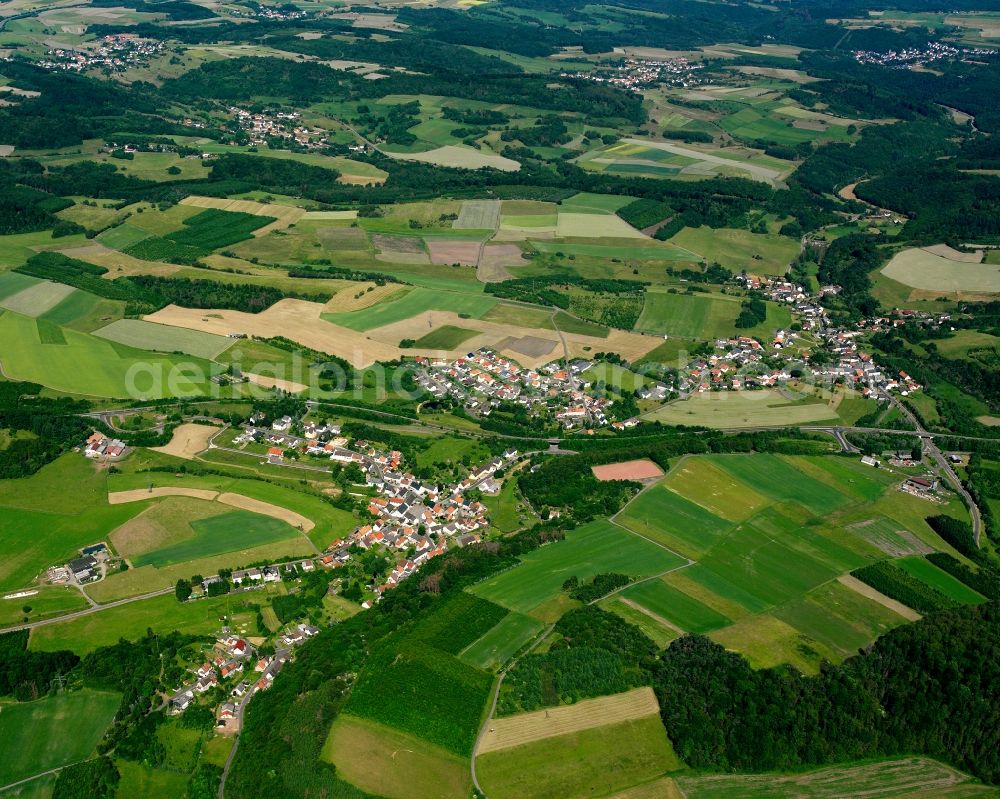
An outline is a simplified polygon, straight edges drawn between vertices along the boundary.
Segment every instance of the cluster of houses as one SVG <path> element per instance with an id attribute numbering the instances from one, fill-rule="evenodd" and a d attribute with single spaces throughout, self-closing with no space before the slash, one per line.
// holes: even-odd
<path id="1" fill-rule="evenodd" d="M 395 467 L 386 470 L 370 452 L 362 457 L 361 465 L 367 485 L 375 488 L 379 494 L 370 501 L 368 508 L 374 520 L 355 529 L 348 538 L 333 542 L 319 562 L 325 566 L 338 567 L 348 562 L 353 545 L 365 550 L 377 547 L 395 553 L 398 561 L 383 582 L 373 587 L 378 597 L 409 577 L 425 562 L 446 552 L 450 540 L 460 547 L 481 541 L 481 532 L 489 525 L 487 508 L 472 492 L 495 494 L 501 489 L 494 475 L 516 462 L 518 451 L 510 448 L 504 454 L 471 469 L 468 476 L 455 485 L 441 487 L 423 483 L 413 475 Z"/>
<path id="2" fill-rule="evenodd" d="M 196 696 L 203 695 L 223 684 L 229 685 L 229 699 L 217 707 L 218 730 L 222 733 L 238 732 L 239 718 L 242 707 L 256 692 L 268 689 L 288 659 L 287 650 L 279 650 L 273 657 L 260 657 L 251 643 L 244 638 L 235 635 L 225 634 L 216 640 L 205 662 L 191 672 L 192 680 L 178 688 L 171 697 L 168 704 L 168 712 L 173 715 L 181 714 L 196 701 Z M 317 629 L 308 625 L 298 625 L 310 629 L 309 637 L 318 633 Z"/>
<path id="3" fill-rule="evenodd" d="M 832 325 L 821 301 L 824 296 L 839 294 L 839 286 L 824 286 L 813 296 L 804 287 L 781 278 L 762 277 L 744 274 L 737 279 L 749 289 L 760 291 L 770 300 L 790 305 L 803 330 L 815 333 L 835 357 L 834 362 L 820 366 L 812 366 L 795 358 L 796 368 L 807 373 L 815 382 L 830 383 L 841 380 L 867 397 L 881 400 L 896 391 L 905 396 L 920 389 L 920 385 L 908 373 L 889 374 L 879 367 L 870 354 L 859 350 L 856 339 L 863 333 L 901 325 L 911 320 L 935 318 L 917 311 L 895 310 L 891 317 L 864 320 L 853 330 L 840 329 Z M 794 332 L 778 330 L 771 345 L 776 352 L 786 348 L 794 341 Z M 760 385 L 774 385 L 792 378 L 787 367 L 770 372 L 768 381 L 753 380 Z M 755 348 L 749 339 L 740 339 L 736 342 L 750 350 L 749 360 L 760 360 L 764 351 L 760 347 L 760 355 L 753 355 Z M 741 388 L 754 384 L 741 378 L 726 386 L 724 379 L 722 387 Z M 736 367 L 745 364 L 746 357 L 737 352 Z M 730 342 L 722 342 L 722 346 L 729 346 Z"/>
<path id="4" fill-rule="evenodd" d="M 126 454 L 127 448 L 126 444 L 121 440 L 108 437 L 96 430 L 92 435 L 88 437 L 84 445 L 84 453 L 87 458 L 94 459 L 117 459 Z"/>
<path id="5" fill-rule="evenodd" d="M 853 51 L 854 58 L 859 63 L 885 66 L 895 68 L 913 68 L 944 59 L 974 59 L 995 56 L 999 50 L 993 48 L 971 47 L 959 47 L 943 42 L 928 42 L 925 48 L 914 47 L 882 52 L 861 50 Z"/>
<path id="6" fill-rule="evenodd" d="M 580 376 L 594 364 L 582 358 L 564 366 L 556 361 L 536 369 L 527 369 L 487 348 L 483 348 L 456 360 L 420 356 L 415 359 L 418 367 L 415 379 L 430 394 L 439 399 L 449 397 L 462 403 L 466 411 L 474 416 L 487 417 L 501 402 L 513 403 L 531 409 L 538 414 L 551 414 L 567 429 L 584 426 L 597 427 L 609 424 L 608 410 L 612 402 L 609 398 L 588 392 Z"/>
<path id="7" fill-rule="evenodd" d="M 234 106 L 227 109 L 232 113 L 239 128 L 246 133 L 249 143 L 253 145 L 266 145 L 269 140 L 280 139 L 291 141 L 304 147 L 316 146 L 325 143 L 326 130 L 306 127 L 301 123 L 301 113 L 293 111 L 281 111 L 253 112 Z"/>
<path id="8" fill-rule="evenodd" d="M 813 371 L 817 377 L 836 380 L 842 378 L 846 384 L 861 392 L 864 397 L 879 400 L 887 399 L 890 393 L 898 391 L 903 397 L 920 389 L 920 385 L 907 372 L 900 371 L 895 375 L 887 373 L 876 363 L 870 354 L 859 350 L 856 339 L 859 334 L 853 331 L 829 330 L 825 338 L 827 347 L 838 359 L 835 363 L 818 368 Z"/>
<path id="9" fill-rule="evenodd" d="M 803 330 L 823 332 L 827 323 L 827 313 L 821 303 L 823 297 L 837 294 L 841 289 L 837 286 L 823 286 L 816 295 L 810 294 L 804 286 L 780 277 L 759 276 L 743 273 L 735 279 L 749 290 L 758 291 L 771 301 L 788 305 L 799 321 Z M 790 342 L 788 331 L 780 331 L 773 343 L 776 349 L 786 348 Z"/>
<path id="10" fill-rule="evenodd" d="M 951 321 L 951 315 L 944 313 L 931 313 L 914 309 L 892 309 L 888 316 L 876 317 L 860 320 L 857 329 L 868 332 L 878 332 L 898 328 L 908 324 L 938 328 L 945 326 Z"/>
<path id="11" fill-rule="evenodd" d="M 117 33 L 100 38 L 96 47 L 81 50 L 59 48 L 48 50 L 47 58 L 38 62 L 39 66 L 46 69 L 81 72 L 91 69 L 98 69 L 118 73 L 124 72 L 131 68 L 146 65 L 152 57 L 162 51 L 163 43 L 156 40 L 146 39 L 127 33 Z"/>
<path id="12" fill-rule="evenodd" d="M 230 16 L 273 21 L 287 21 L 303 19 L 307 17 L 307 13 L 289 4 L 278 6 L 262 6 L 253 2 L 247 9 L 239 8 L 229 8 Z"/>
<path id="13" fill-rule="evenodd" d="M 633 91 L 658 85 L 689 88 L 699 85 L 701 81 L 696 73 L 705 67 L 702 63 L 690 61 L 686 58 L 639 59 L 627 56 L 618 64 L 607 69 L 600 69 L 582 73 L 562 73 L 563 77 L 583 78 L 589 80 L 606 83 Z"/>

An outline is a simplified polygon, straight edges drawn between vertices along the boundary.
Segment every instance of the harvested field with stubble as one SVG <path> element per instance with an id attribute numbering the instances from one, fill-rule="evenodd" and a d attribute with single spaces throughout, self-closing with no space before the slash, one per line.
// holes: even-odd
<path id="1" fill-rule="evenodd" d="M 150 448 L 154 451 L 186 459 L 192 459 L 198 454 L 208 448 L 208 444 L 210 437 L 222 428 L 207 425 L 190 423 L 179 425 L 174 431 L 170 442 L 163 446 Z"/>
<path id="2" fill-rule="evenodd" d="M 491 720 L 489 731 L 480 743 L 477 754 L 498 751 L 552 737 L 659 714 L 659 706 L 652 689 L 647 686 L 620 694 L 581 701 L 571 705 L 562 706 Z"/>
<path id="3" fill-rule="evenodd" d="M 916 621 L 922 618 L 921 614 L 867 585 L 851 575 L 843 575 L 837 579 L 841 584 L 897 613 L 910 621 Z"/>
<path id="4" fill-rule="evenodd" d="M 170 276 L 185 267 L 170 263 L 145 261 L 110 248 L 100 243 L 94 242 L 85 246 L 69 248 L 60 251 L 67 256 L 78 259 L 95 265 L 105 267 L 108 271 L 101 277 L 110 280 L 120 277 L 136 275 Z"/>
<path id="5" fill-rule="evenodd" d="M 472 784 L 465 759 L 414 736 L 372 721 L 341 713 L 334 722 L 323 748 L 322 758 L 335 765 L 339 774 L 353 785 L 389 799 L 423 799 L 428 796 L 444 799 L 466 799 Z"/>
<path id="6" fill-rule="evenodd" d="M 970 799 L 974 797 L 996 797 L 996 788 L 976 784 L 966 775 L 929 758 L 911 757 L 856 765 L 846 764 L 796 774 L 714 775 L 674 778 L 686 799 L 828 799 L 843 799 L 847 797 L 870 799 Z M 627 792 L 620 799 L 645 799 L 646 794 Z"/>
<path id="7" fill-rule="evenodd" d="M 108 503 L 114 505 L 172 496 L 187 497 L 205 500 L 214 500 L 219 493 L 209 489 L 164 486 L 145 489 L 137 489 L 108 493 Z"/>
<path id="8" fill-rule="evenodd" d="M 591 467 L 594 476 L 599 480 L 605 481 L 628 480 L 642 480 L 655 479 L 663 476 L 663 471 L 659 466 L 649 459 L 635 460 L 617 463 L 600 465 Z"/>
<path id="9" fill-rule="evenodd" d="M 481 755 L 476 760 L 477 774 L 485 792 L 493 799 L 581 799 L 608 794 L 659 778 L 684 766 L 673 750 L 658 714 L 638 718 L 567 733 Z"/>
<path id="10" fill-rule="evenodd" d="M 282 336 L 315 350 L 344 358 L 360 368 L 376 361 L 389 361 L 398 358 L 403 353 L 398 347 L 374 341 L 363 334 L 328 322 L 320 318 L 325 309 L 323 304 L 301 300 L 283 299 L 258 314 L 227 310 L 189 309 L 171 305 L 145 317 L 147 321 L 224 335 L 236 332 L 265 339 Z"/>
<path id="11" fill-rule="evenodd" d="M 465 200 L 462 205 L 458 218 L 453 224 L 453 229 L 469 229 L 488 230 L 495 229 L 499 224 L 501 208 L 501 200 Z"/>
<path id="12" fill-rule="evenodd" d="M 179 204 L 203 208 L 211 208 L 233 212 L 240 212 L 260 216 L 275 217 L 274 221 L 255 230 L 252 234 L 255 239 L 268 234 L 273 230 L 286 228 L 301 219 L 306 213 L 304 209 L 293 206 L 266 204 L 248 200 L 238 200 L 192 195 L 181 200 Z"/>

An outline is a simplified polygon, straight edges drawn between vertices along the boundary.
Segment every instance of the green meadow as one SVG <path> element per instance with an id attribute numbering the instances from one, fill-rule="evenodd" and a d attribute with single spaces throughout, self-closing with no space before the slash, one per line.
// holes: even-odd
<path id="1" fill-rule="evenodd" d="M 894 518 L 879 515 L 879 530 L 867 535 L 851 519 L 870 518 L 884 498 L 903 496 L 889 490 L 893 476 L 861 467 L 852 460 L 834 457 L 755 455 L 694 456 L 683 459 L 656 485 L 641 493 L 615 517 L 620 524 L 694 560 L 695 564 L 629 587 L 603 606 L 630 621 L 639 621 L 657 640 L 670 640 L 678 630 L 708 634 L 762 666 L 786 662 L 813 671 L 821 658 L 843 659 L 906 619 L 836 581 L 838 577 L 883 557 L 884 527 L 912 547 L 920 539 L 911 530 L 916 522 L 909 514 L 882 508 Z M 897 562 L 916 577 L 961 602 L 979 602 L 981 597 L 919 556 Z"/>
<path id="2" fill-rule="evenodd" d="M 30 702 L 16 703 L 0 703 L 0 738 L 3 742 L 0 752 L 0 784 L 4 785 L 87 758 L 92 755 L 105 730 L 112 721 L 122 698 L 118 693 L 89 690 L 62 693 Z"/>
<path id="3" fill-rule="evenodd" d="M 157 568 L 222 554 L 230 551 L 247 549 L 298 537 L 299 532 L 286 523 L 274 518 L 247 511 L 237 510 L 206 518 L 195 520 L 190 523 L 193 535 L 177 543 L 148 552 L 133 559 L 134 567 L 149 565 Z"/>
<path id="4" fill-rule="evenodd" d="M 497 304 L 497 299 L 483 294 L 436 291 L 417 287 L 411 290 L 399 299 L 393 299 L 362 310 L 342 313 L 324 313 L 322 318 L 333 323 L 353 330 L 364 331 L 405 320 L 427 311 L 449 311 L 459 314 L 467 314 L 473 318 L 480 318 Z"/>
<path id="5" fill-rule="evenodd" d="M 544 629 L 544 623 L 520 613 L 511 612 L 495 626 L 459 653 L 459 659 L 475 667 L 488 670 L 496 668 L 504 664 Z"/>
<path id="6" fill-rule="evenodd" d="M 231 619 L 230 626 L 253 635 L 253 614 L 247 606 L 248 601 L 236 595 L 202 599 L 194 602 L 178 603 L 172 591 L 167 594 L 133 602 L 74 619 L 56 622 L 32 629 L 28 649 L 39 651 L 55 651 L 68 649 L 82 655 L 101 647 L 116 644 L 119 639 L 136 640 L 146 635 L 148 629 L 161 634 L 177 631 L 196 636 L 209 635 L 221 629 L 223 616 Z M 258 597 L 252 601 L 259 604 L 262 598 Z"/>
<path id="7" fill-rule="evenodd" d="M 585 580 L 600 572 L 617 572 L 639 577 L 661 573 L 684 564 L 685 560 L 679 555 L 653 542 L 635 535 L 608 521 L 598 520 L 567 533 L 565 540 L 550 544 L 524 556 L 521 565 L 478 584 L 470 589 L 475 594 L 518 612 L 529 613 L 547 601 L 558 596 L 565 580 L 572 576 Z"/>
<path id="8" fill-rule="evenodd" d="M 207 360 L 184 356 L 171 356 L 147 352 L 68 328 L 62 328 L 62 338 L 58 339 L 50 334 L 51 326 L 39 326 L 37 320 L 10 311 L 0 312 L 0 338 L 5 344 L 2 360 L 4 371 L 9 378 L 37 382 L 52 388 L 69 393 L 111 398 L 128 396 L 132 388 L 137 399 L 170 397 L 173 393 L 195 396 L 209 393 L 211 367 Z M 194 365 L 194 369 L 181 369 L 181 363 Z"/>
<path id="9" fill-rule="evenodd" d="M 0 589 L 23 588 L 48 566 L 63 562 L 74 556 L 80 548 L 104 540 L 108 532 L 139 513 L 144 507 L 141 503 L 111 506 L 106 502 L 108 472 L 98 470 L 80 454 L 69 453 L 42 468 L 30 477 L 4 481 L 4 490 L 0 497 L 0 539 L 5 555 L 0 565 Z"/>
<path id="10" fill-rule="evenodd" d="M 791 320 L 789 308 L 771 302 L 767 302 L 767 319 L 753 328 L 739 329 L 734 326 L 740 311 L 741 298 L 726 295 L 694 293 L 671 293 L 660 290 L 647 291 L 644 308 L 635 328 L 641 331 L 688 338 L 710 339 L 740 335 L 769 337 L 775 330 L 789 327 Z"/>

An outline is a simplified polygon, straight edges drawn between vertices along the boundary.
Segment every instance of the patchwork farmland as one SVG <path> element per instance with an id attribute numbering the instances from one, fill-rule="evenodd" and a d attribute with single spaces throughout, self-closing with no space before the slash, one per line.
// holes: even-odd
<path id="1" fill-rule="evenodd" d="M 747 656 L 756 666 L 789 662 L 807 671 L 815 669 L 820 659 L 840 660 L 888 630 L 905 622 L 908 617 L 836 580 L 857 567 L 886 557 L 879 537 L 839 521 L 865 515 L 892 488 L 893 476 L 828 457 L 754 455 L 686 457 L 657 484 L 645 490 L 614 518 L 617 523 L 689 559 L 692 565 L 638 582 L 600 604 L 634 623 L 642 612 L 641 625 L 667 641 L 681 630 L 706 634 Z M 898 561 L 902 569 L 960 601 L 978 603 L 983 599 L 918 556 Z M 900 515 L 885 525 L 904 531 L 908 541 L 928 539 L 926 524 L 915 526 L 910 516 Z"/>

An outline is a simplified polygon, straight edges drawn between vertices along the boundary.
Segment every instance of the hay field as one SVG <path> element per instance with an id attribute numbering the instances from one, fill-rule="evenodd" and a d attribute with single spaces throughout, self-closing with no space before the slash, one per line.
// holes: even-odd
<path id="1" fill-rule="evenodd" d="M 176 394 L 191 396 L 208 394 L 210 367 L 208 363 L 192 356 L 176 356 L 128 348 L 85 333 L 6 311 L 0 314 L 0 338 L 5 344 L 1 358 L 4 373 L 10 378 L 31 381 L 70 393 L 113 398 L 129 395 L 134 399 L 159 398 Z M 181 363 L 192 362 L 197 370 L 181 369 Z"/>
<path id="2" fill-rule="evenodd" d="M 101 612 L 32 629 L 28 649 L 40 651 L 55 651 L 69 649 L 81 655 L 91 652 L 100 647 L 114 645 L 122 638 L 135 641 L 145 636 L 149 628 L 162 635 L 175 630 L 192 635 L 209 635 L 218 632 L 220 625 L 220 617 L 228 613 L 235 617 L 232 627 L 245 631 L 255 629 L 246 625 L 254 620 L 252 614 L 239 612 L 245 600 L 228 596 L 203 599 L 193 603 L 179 603 L 172 593 L 107 609 Z M 191 576 L 189 572 L 178 576 Z"/>
<path id="3" fill-rule="evenodd" d="M 230 199 L 191 195 L 179 201 L 181 205 L 192 206 L 205 209 L 211 208 L 233 212 L 240 212 L 260 216 L 274 217 L 275 221 L 256 229 L 251 233 L 255 239 L 264 236 L 274 230 L 284 229 L 300 220 L 306 213 L 304 209 L 293 206 L 261 203 L 250 200 L 234 200 Z"/>
<path id="4" fill-rule="evenodd" d="M 424 152 L 406 153 L 383 151 L 385 155 L 395 159 L 416 161 L 433 164 L 440 166 L 470 169 L 490 168 L 508 172 L 518 171 L 521 167 L 518 162 L 502 156 L 476 150 L 470 147 L 458 145 L 447 145 Z"/>
<path id="5" fill-rule="evenodd" d="M 208 448 L 208 440 L 222 428 L 207 425 L 190 423 L 180 425 L 175 429 L 170 442 L 164 446 L 149 448 L 154 451 L 186 459 L 192 459 L 198 454 Z"/>
<path id="6" fill-rule="evenodd" d="M 236 493 L 184 487 L 161 486 L 148 489 L 137 489 L 108 493 L 108 502 L 113 505 L 139 501 L 168 496 L 179 496 L 207 500 L 213 500 L 222 504 L 270 517 L 286 523 L 307 533 L 315 527 L 315 523 L 303 515 L 284 507 Z"/>
<path id="7" fill-rule="evenodd" d="M 498 751 L 566 734 L 659 714 L 659 705 L 651 688 L 647 686 L 619 694 L 581 701 L 571 705 L 561 706 L 491 720 L 487 733 L 480 743 L 476 755 Z"/>
<path id="8" fill-rule="evenodd" d="M 729 429 L 751 427 L 786 427 L 790 425 L 810 424 L 838 420 L 837 412 L 827 403 L 820 401 L 791 401 L 777 391 L 765 389 L 760 391 L 730 392 L 707 392 L 693 395 L 685 399 L 674 401 L 647 414 L 646 418 L 672 425 L 698 425 L 721 429 Z"/>
<path id="9" fill-rule="evenodd" d="M 5 744 L 0 749 L 0 783 L 7 784 L 90 757 L 105 731 L 112 721 L 121 701 L 121 694 L 90 689 L 59 694 L 30 702 L 17 702 L 0 704 L 0 738 Z"/>
<path id="10" fill-rule="evenodd" d="M 573 732 L 479 756 L 476 760 L 477 774 L 485 792 L 493 799 L 581 799 L 585 797 L 604 796 L 659 777 L 683 767 L 672 747 L 657 714 L 641 718 Z"/>
<path id="11" fill-rule="evenodd" d="M 556 236 L 561 237 L 632 239 L 646 239 L 647 237 L 616 215 L 603 213 L 567 213 L 560 210 L 556 227 Z"/>
<path id="12" fill-rule="evenodd" d="M 362 333 L 330 323 L 322 318 L 325 305 L 301 300 L 284 299 L 258 314 L 227 310 L 186 309 L 171 305 L 145 317 L 146 321 L 207 332 L 225 336 L 234 332 L 262 338 L 283 336 L 312 349 L 345 358 L 355 366 L 363 367 L 378 361 L 394 360 L 403 353 L 398 347 L 387 345 L 369 338 Z"/>
<path id="13" fill-rule="evenodd" d="M 497 228 L 499 224 L 501 208 L 501 200 L 465 200 L 462 204 L 458 218 L 453 223 L 453 229 L 467 229 L 490 230 Z"/>
<path id="14" fill-rule="evenodd" d="M 136 319 L 121 319 L 93 332 L 97 337 L 140 349 L 170 353 L 178 352 L 212 360 L 234 344 L 234 340 L 227 337 L 162 325 Z"/>
<path id="15" fill-rule="evenodd" d="M 1000 264 L 971 263 L 967 260 L 956 260 L 926 249 L 910 248 L 898 252 L 880 272 L 887 277 L 912 288 L 944 294 L 983 293 L 1000 293 Z"/>
<path id="16" fill-rule="evenodd" d="M 323 748 L 321 758 L 336 765 L 338 774 L 355 786 L 388 799 L 421 799 L 432 796 L 441 799 L 466 799 L 471 789 L 471 779 L 467 763 L 463 758 L 419 738 L 384 725 L 341 712 L 334 722 Z"/>
<path id="17" fill-rule="evenodd" d="M 995 797 L 996 788 L 977 784 L 968 776 L 934 760 L 922 757 L 908 757 L 891 760 L 865 763 L 860 765 L 846 764 L 793 774 L 770 773 L 766 774 L 714 775 L 675 777 L 676 783 L 687 799 L 830 799 L 848 797 L 865 797 L 869 799 L 967 799 Z M 650 799 L 654 794 L 641 793 L 637 790 L 620 795 L 614 799 Z"/>
<path id="18" fill-rule="evenodd" d="M 145 261 L 131 256 L 100 243 L 95 242 L 82 246 L 69 248 L 61 251 L 64 255 L 103 267 L 109 270 L 101 277 L 110 280 L 120 277 L 138 275 L 171 276 L 184 267 L 172 263 Z"/>
<path id="19" fill-rule="evenodd" d="M 798 240 L 775 234 L 759 234 L 744 230 L 727 228 L 715 229 L 704 226 L 697 228 L 684 228 L 670 239 L 670 243 L 677 245 L 700 255 L 708 262 L 717 262 L 728 269 L 738 271 L 744 269 L 755 275 L 782 275 L 787 272 L 790 264 L 799 254 L 800 246 Z"/>
<path id="20" fill-rule="evenodd" d="M 69 285 L 43 280 L 0 299 L 0 307 L 30 317 L 37 317 L 49 311 L 77 290 Z"/>

